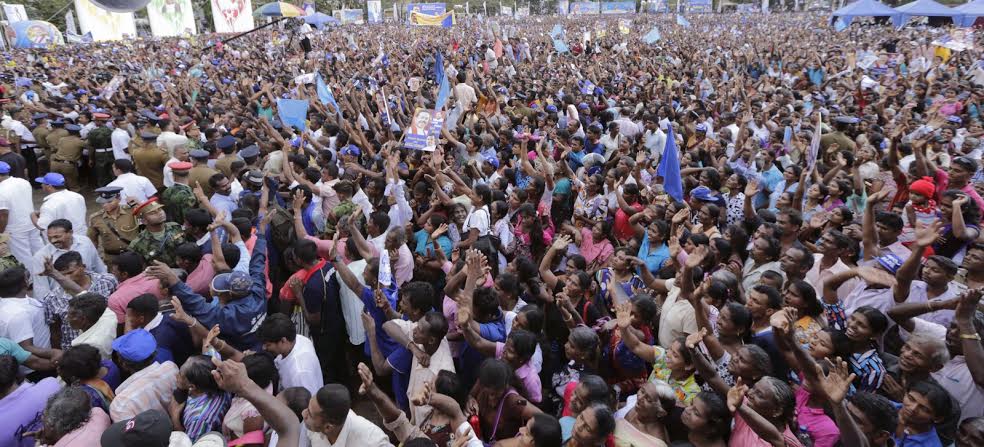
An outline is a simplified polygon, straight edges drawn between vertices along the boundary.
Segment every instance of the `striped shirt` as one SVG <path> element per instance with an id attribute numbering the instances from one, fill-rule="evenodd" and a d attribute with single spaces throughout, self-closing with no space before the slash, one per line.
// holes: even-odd
<path id="1" fill-rule="evenodd" d="M 60 326 L 61 340 L 60 347 L 52 347 L 64 350 L 71 347 L 71 342 L 83 331 L 72 329 L 66 319 L 69 301 L 74 297 L 69 294 L 56 282 L 48 294 L 43 297 L 43 303 L 46 322 L 50 325 L 56 320 L 60 320 Z M 86 292 L 95 293 L 107 298 L 114 292 L 118 284 L 116 278 L 111 274 L 86 271 L 91 283 Z"/>
<path id="2" fill-rule="evenodd" d="M 189 397 L 182 414 L 182 422 L 186 432 L 193 442 L 212 431 L 221 431 L 223 418 L 231 403 L 231 394 L 224 392 L 208 393 L 193 397 Z"/>
<path id="3" fill-rule="evenodd" d="M 851 354 L 850 363 L 851 372 L 857 375 L 854 384 L 860 391 L 876 392 L 879 389 L 886 371 L 883 361 L 875 349 L 871 349 L 861 354 Z"/>
<path id="4" fill-rule="evenodd" d="M 134 417 L 138 414 L 150 410 L 157 410 L 167 413 L 169 404 L 176 386 L 178 368 L 173 362 L 167 361 L 163 363 L 155 363 L 133 374 L 116 389 L 116 396 L 110 405 L 110 413 L 112 420 L 116 422 Z"/>

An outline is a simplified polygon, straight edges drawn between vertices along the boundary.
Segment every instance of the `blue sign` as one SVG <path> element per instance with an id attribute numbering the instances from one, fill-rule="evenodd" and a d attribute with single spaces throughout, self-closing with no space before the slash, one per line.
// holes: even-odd
<path id="1" fill-rule="evenodd" d="M 435 16 L 442 14 L 446 11 L 446 3 L 411 3 L 407 5 L 407 16 L 409 17 L 412 12 L 416 12 L 428 15 Z"/>
<path id="2" fill-rule="evenodd" d="M 605 2 L 601 4 L 601 14 L 628 14 L 635 13 L 635 2 Z"/>
<path id="3" fill-rule="evenodd" d="M 600 4 L 596 2 L 572 2 L 570 5 L 570 14 L 575 15 L 598 14 L 600 11 Z"/>
<path id="4" fill-rule="evenodd" d="M 709 13 L 713 12 L 712 0 L 689 0 L 688 5 L 688 12 L 693 13 Z"/>
<path id="5" fill-rule="evenodd" d="M 8 24 L 9 29 L 8 34 L 8 38 L 14 48 L 45 48 L 50 46 L 63 44 L 63 39 L 59 30 L 53 25 L 47 22 L 41 21 L 20 21 Z M 12 31 L 12 37 L 10 31 Z"/>

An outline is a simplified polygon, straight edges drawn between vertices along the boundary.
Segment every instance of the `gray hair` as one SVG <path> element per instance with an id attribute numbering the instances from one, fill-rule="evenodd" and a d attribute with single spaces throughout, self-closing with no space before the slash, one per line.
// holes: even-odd
<path id="1" fill-rule="evenodd" d="M 90 396 L 79 387 L 66 387 L 53 394 L 48 400 L 42 418 L 45 436 L 52 445 L 69 433 L 81 427 L 89 420 L 91 408 Z"/>
<path id="2" fill-rule="evenodd" d="M 909 337 L 908 343 L 919 344 L 928 347 L 931 349 L 930 359 L 933 365 L 934 370 L 941 368 L 944 365 L 950 360 L 949 352 L 943 339 L 932 337 L 926 334 L 914 334 Z"/>

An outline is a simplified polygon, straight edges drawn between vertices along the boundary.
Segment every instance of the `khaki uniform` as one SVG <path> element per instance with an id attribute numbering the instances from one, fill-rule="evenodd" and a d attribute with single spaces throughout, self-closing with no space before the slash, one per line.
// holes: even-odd
<path id="1" fill-rule="evenodd" d="M 50 162 L 52 153 L 53 151 L 54 153 L 57 142 L 62 138 L 69 135 L 69 132 L 63 128 L 54 128 L 44 137 L 45 145 L 44 152 L 46 157 Z"/>
<path id="2" fill-rule="evenodd" d="M 52 130 L 45 126 L 37 126 L 32 132 L 36 142 L 37 146 L 43 150 L 47 155 L 48 149 L 46 138 Z"/>
<path id="3" fill-rule="evenodd" d="M 197 181 L 203 190 L 206 197 L 211 197 L 213 190 L 209 184 L 209 179 L 215 174 L 220 172 L 203 164 L 203 165 L 196 166 L 191 169 L 189 175 L 189 186 L 194 188 Z"/>
<path id="4" fill-rule="evenodd" d="M 169 158 L 166 152 L 155 145 L 147 145 L 141 144 L 135 149 L 131 149 L 131 155 L 135 167 L 138 174 L 147 178 L 159 190 L 163 188 L 163 170 L 167 161 Z"/>
<path id="5" fill-rule="evenodd" d="M 228 178 L 233 179 L 231 164 L 237 160 L 241 160 L 240 156 L 234 155 L 225 155 L 215 161 L 215 169 L 224 174 Z"/>
<path id="6" fill-rule="evenodd" d="M 85 146 L 85 142 L 77 135 L 69 135 L 58 139 L 53 149 L 51 165 L 51 171 L 59 173 L 65 177 L 66 185 L 69 190 L 77 192 L 79 189 L 79 180 L 78 163 L 82 156 L 82 151 Z"/>
<path id="7" fill-rule="evenodd" d="M 128 248 L 130 242 L 136 239 L 139 233 L 139 227 L 131 209 L 121 205 L 117 211 L 115 216 L 103 210 L 90 216 L 87 235 L 98 248 L 103 259 L 109 264 L 110 257 L 119 254 Z"/>
<path id="8" fill-rule="evenodd" d="M 840 150 L 845 150 L 852 151 L 856 150 L 856 145 L 853 140 L 842 132 L 836 131 L 838 132 L 833 132 L 822 135 L 820 143 L 821 153 L 820 155 L 822 160 L 824 154 L 826 154 L 830 145 L 834 143 L 838 144 Z"/>

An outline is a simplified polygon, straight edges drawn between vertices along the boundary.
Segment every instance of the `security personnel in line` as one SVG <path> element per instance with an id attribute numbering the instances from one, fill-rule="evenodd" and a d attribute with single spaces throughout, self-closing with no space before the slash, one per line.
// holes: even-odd
<path id="1" fill-rule="evenodd" d="M 235 137 L 229 135 L 221 138 L 216 142 L 216 146 L 223 154 L 215 161 L 214 168 L 229 178 L 234 178 L 231 166 L 234 161 L 242 159 L 237 155 L 236 155 L 237 141 Z"/>
<path id="2" fill-rule="evenodd" d="M 52 130 L 49 126 L 48 115 L 47 113 L 36 113 L 32 117 L 36 123 L 36 127 L 32 131 L 37 147 L 41 149 L 43 155 L 39 155 L 38 164 L 39 165 L 38 172 L 39 176 L 47 171 L 41 167 L 46 166 L 50 159 L 45 157 L 51 152 L 47 144 L 46 138 Z M 32 185 L 36 185 L 32 177 L 31 179 Z"/>
<path id="3" fill-rule="evenodd" d="M 189 179 L 189 174 L 193 164 L 189 162 L 174 161 L 167 165 L 172 171 L 174 181 L 174 185 L 166 189 L 161 195 L 161 201 L 163 204 L 169 220 L 182 225 L 184 224 L 184 214 L 187 210 L 198 207 L 199 203 L 195 196 L 192 188 L 188 185 Z"/>
<path id="4" fill-rule="evenodd" d="M 200 185 L 204 192 L 206 197 L 211 197 L 213 190 L 209 183 L 209 179 L 215 174 L 220 172 L 207 166 L 209 155 L 208 151 L 197 149 L 190 152 L 193 165 L 189 175 L 189 186 L 195 188 L 196 184 Z"/>
<path id="5" fill-rule="evenodd" d="M 112 130 L 106 124 L 110 117 L 110 115 L 103 113 L 93 113 L 92 117 L 96 127 L 88 132 L 86 139 L 86 145 L 89 150 L 89 166 L 93 168 L 96 183 L 100 188 L 111 182 L 113 178 L 112 165 L 115 160 L 112 148 Z"/>
<path id="6" fill-rule="evenodd" d="M 95 189 L 97 195 L 96 202 L 102 204 L 102 210 L 90 216 L 89 221 L 88 236 L 99 250 L 104 261 L 110 264 L 111 258 L 126 250 L 131 242 L 136 239 L 139 233 L 139 228 L 135 217 L 132 212 L 131 207 L 120 203 L 122 187 L 108 186 Z"/>
<path id="7" fill-rule="evenodd" d="M 64 125 L 64 130 L 69 133 L 63 137 L 58 138 L 54 146 L 51 161 L 51 171 L 62 174 L 66 181 L 67 188 L 74 192 L 79 192 L 79 175 L 78 166 L 81 159 L 85 143 L 79 135 L 81 127 L 73 124 Z"/>
<path id="8" fill-rule="evenodd" d="M 52 153 L 56 150 L 55 148 L 58 141 L 63 137 L 67 136 L 69 133 L 65 128 L 65 120 L 58 118 L 50 122 L 52 126 L 52 130 L 44 137 L 45 145 L 44 152 L 46 159 L 50 162 Z"/>
<path id="9" fill-rule="evenodd" d="M 165 164 L 169 158 L 168 153 L 156 144 L 157 134 L 147 131 L 140 132 L 141 143 L 132 148 L 130 153 L 133 159 L 134 165 L 138 174 L 147 178 L 159 192 L 163 187 L 163 171 Z"/>
<path id="10" fill-rule="evenodd" d="M 184 235 L 182 226 L 176 223 L 167 221 L 167 217 L 162 204 L 154 197 L 133 209 L 133 215 L 143 222 L 144 228 L 129 245 L 129 250 L 141 255 L 148 264 L 154 260 L 158 260 L 172 267 L 176 266 L 175 261 L 175 253 L 177 246 L 184 242 Z"/>

